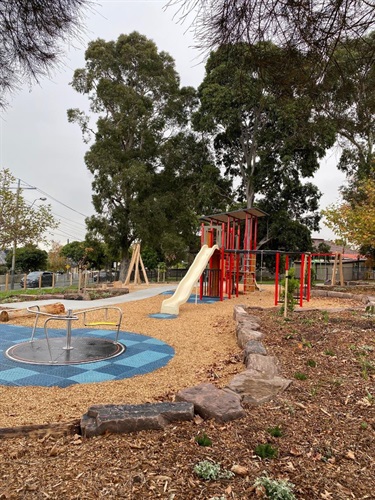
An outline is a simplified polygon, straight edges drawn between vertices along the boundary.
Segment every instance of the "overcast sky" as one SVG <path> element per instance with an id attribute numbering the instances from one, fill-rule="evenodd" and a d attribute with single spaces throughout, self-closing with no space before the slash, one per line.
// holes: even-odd
<path id="1" fill-rule="evenodd" d="M 76 92 L 69 86 L 74 70 L 84 67 L 84 53 L 90 40 L 102 38 L 107 41 L 117 39 L 120 34 L 136 31 L 154 40 L 159 50 L 167 51 L 175 60 L 182 85 L 199 86 L 204 76 L 204 65 L 201 54 L 193 47 L 194 41 L 187 24 L 182 25 L 173 19 L 174 9 L 163 10 L 167 0 L 102 1 L 92 11 L 87 13 L 86 31 L 81 42 L 75 41 L 65 47 L 65 64 L 48 79 L 43 79 L 39 85 L 26 86 L 12 97 L 9 108 L 0 115 L 0 168 L 8 168 L 16 178 L 21 178 L 23 186 L 27 185 L 35 186 L 38 190 L 23 190 L 23 197 L 31 203 L 39 197 L 48 197 L 46 202 L 38 200 L 34 203 L 50 203 L 54 214 L 61 224 L 49 238 L 64 244 L 68 241 L 83 240 L 85 234 L 84 217 L 93 214 L 91 199 L 91 175 L 85 167 L 83 156 L 89 146 L 83 143 L 79 126 L 67 122 L 66 111 L 70 108 L 87 108 L 87 99 Z M 338 154 L 331 151 L 313 180 L 323 193 L 321 208 L 339 199 L 338 188 L 343 183 L 344 177 L 336 168 Z M 333 235 L 323 226 L 320 235 L 327 238 Z"/>

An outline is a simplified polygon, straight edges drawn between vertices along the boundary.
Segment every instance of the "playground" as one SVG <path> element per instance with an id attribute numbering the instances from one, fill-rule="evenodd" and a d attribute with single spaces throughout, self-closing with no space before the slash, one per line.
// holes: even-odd
<path id="1" fill-rule="evenodd" d="M 66 388 L 46 387 L 1 387 L 2 409 L 0 427 L 77 420 L 92 404 L 172 401 L 179 388 L 209 382 L 223 388 L 231 377 L 243 369 L 241 352 L 235 342 L 233 314 L 234 305 L 243 304 L 259 317 L 267 351 L 278 358 L 282 374 L 293 380 L 291 387 L 277 399 L 258 407 L 248 407 L 246 418 L 226 424 L 197 420 L 172 426 L 163 431 L 145 432 L 133 435 L 107 435 L 99 439 L 83 440 L 78 436 L 47 435 L 6 440 L 2 464 L 3 478 L 0 482 L 0 493 L 9 491 L 10 497 L 51 498 L 146 498 L 211 498 L 222 494 L 230 498 L 256 498 L 251 484 L 265 467 L 271 476 L 287 478 L 298 486 L 297 498 L 365 498 L 374 486 L 374 441 L 375 424 L 373 319 L 364 315 L 364 308 L 359 301 L 334 298 L 314 298 L 286 322 L 275 308 L 273 286 L 263 286 L 261 291 L 210 304 L 189 302 L 183 305 L 177 318 L 166 321 L 150 318 L 149 314 L 160 310 L 164 295 L 120 305 L 124 313 L 122 329 L 159 339 L 174 348 L 175 355 L 168 364 L 150 373 L 121 380 L 73 385 Z M 195 462 L 208 458 L 230 469 L 235 463 L 243 466 L 246 472 L 228 481 L 202 481 L 192 471 Z M 269 442 L 279 452 L 276 458 L 263 462 L 253 451 L 258 444 Z M 212 447 L 199 447 L 194 438 L 204 432 L 212 441 Z M 278 426 L 282 431 L 282 437 L 272 437 L 267 430 Z M 11 323 L 30 327 L 33 320 L 21 318 Z"/>
<path id="2" fill-rule="evenodd" d="M 175 289 L 149 294 L 153 286 L 132 284 L 123 302 L 115 297 L 106 300 L 123 316 L 117 338 L 127 348 L 116 355 L 83 364 L 59 366 L 60 355 L 43 358 L 42 366 L 19 362 L 25 351 L 16 352 L 2 373 L 0 427 L 14 429 L 18 436 L 8 439 L 1 465 L 0 498 L 101 498 L 230 499 L 246 499 L 259 497 L 253 486 L 255 480 L 265 469 L 271 477 L 289 479 L 295 486 L 296 499 L 326 499 L 371 498 L 375 487 L 375 389 L 375 321 L 373 309 L 366 310 L 359 294 L 315 297 L 310 291 L 310 255 L 300 255 L 299 296 L 295 308 L 286 314 L 278 280 L 275 285 L 259 285 L 255 278 L 257 218 L 263 214 L 250 209 L 206 217 L 202 226 L 201 250 L 184 278 Z M 286 391 L 258 406 L 241 403 L 246 417 L 226 423 L 196 417 L 191 421 L 172 425 L 163 430 L 85 438 L 78 434 L 61 434 L 53 424 L 77 426 L 81 417 L 91 406 L 173 402 L 179 390 L 210 382 L 221 389 L 244 370 L 243 351 L 237 343 L 233 309 L 241 304 L 248 314 L 256 316 L 268 358 L 275 357 L 281 375 L 292 382 Z M 85 335 L 85 349 L 91 346 L 89 335 L 106 337 L 106 332 L 93 327 L 109 325 L 116 330 L 119 323 L 94 316 L 88 323 L 78 304 L 62 319 L 68 323 L 64 343 L 50 338 L 52 346 L 65 350 L 65 362 L 78 334 Z M 204 481 L 193 472 L 194 464 L 207 459 L 235 472 L 232 479 L 223 481 Z M 19 345 L 25 342 L 34 325 L 34 318 L 16 317 L 3 330 Z M 35 382 L 52 375 L 60 379 L 57 387 L 52 378 L 45 387 Z M 209 436 L 210 446 L 199 446 L 198 436 Z M 284 254 L 284 270 L 287 275 L 290 255 Z M 24 426 L 34 426 L 35 432 L 21 434 Z M 275 252 L 277 271 L 282 259 L 280 252 Z M 38 434 L 38 426 L 46 425 L 50 429 Z M 271 454 L 265 456 L 257 452 L 260 446 Z M 28 356 L 34 356 L 33 347 L 28 346 Z M 368 287 L 368 295 L 375 295 L 373 287 Z M 149 295 L 139 300 L 141 290 Z M 85 333 L 86 326 L 95 329 Z M 36 332 L 38 338 L 46 332 Z"/>

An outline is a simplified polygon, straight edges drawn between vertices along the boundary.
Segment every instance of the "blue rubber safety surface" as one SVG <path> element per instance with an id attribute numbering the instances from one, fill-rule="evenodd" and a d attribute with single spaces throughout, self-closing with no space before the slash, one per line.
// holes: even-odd
<path id="1" fill-rule="evenodd" d="M 116 357 L 95 362 L 70 365 L 39 365 L 23 363 L 14 361 L 5 356 L 7 349 L 18 343 L 30 341 L 31 327 L 26 327 L 1 324 L 0 329 L 0 385 L 11 386 L 42 386 L 46 387 L 55 386 L 63 388 L 74 384 L 95 383 L 111 380 L 120 380 L 151 372 L 167 364 L 174 357 L 174 349 L 164 342 L 146 335 L 120 331 L 119 341 L 125 345 L 127 351 Z M 72 337 L 90 336 L 113 339 L 114 335 L 113 331 L 103 330 L 77 329 L 72 332 Z M 49 329 L 50 336 L 65 336 L 65 330 Z M 37 329 L 35 339 L 44 339 L 44 329 Z"/>
<path id="2" fill-rule="evenodd" d="M 215 303 L 221 300 L 219 297 L 215 297 L 203 296 L 200 300 L 199 295 L 191 294 L 187 302 L 188 303 L 206 304 Z M 161 295 L 172 295 L 175 293 L 175 289 L 170 291 L 166 291 L 160 294 Z"/>
<path id="3" fill-rule="evenodd" d="M 150 319 L 151 318 L 160 319 L 174 319 L 178 317 L 178 315 L 165 313 L 152 313 L 154 314 L 149 314 Z"/>

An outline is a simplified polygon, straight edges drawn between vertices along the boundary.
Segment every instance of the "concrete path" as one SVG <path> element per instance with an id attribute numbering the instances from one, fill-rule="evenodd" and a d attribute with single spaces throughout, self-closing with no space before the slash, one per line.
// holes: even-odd
<path id="1" fill-rule="evenodd" d="M 108 306 L 145 299 L 158 295 L 169 290 L 175 290 L 178 284 L 170 284 L 161 286 L 147 288 L 131 292 L 127 294 L 103 299 L 89 300 L 91 301 L 77 300 L 53 299 L 41 300 L 4 304 L 4 307 L 8 308 L 21 309 L 37 305 L 45 305 L 58 302 L 63 304 L 66 310 L 71 309 L 71 310 L 86 309 L 96 307 Z"/>

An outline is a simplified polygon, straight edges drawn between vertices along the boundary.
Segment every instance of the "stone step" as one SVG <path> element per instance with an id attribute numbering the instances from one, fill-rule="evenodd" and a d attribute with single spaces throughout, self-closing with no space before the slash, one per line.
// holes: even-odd
<path id="1" fill-rule="evenodd" d="M 114 405 L 110 404 L 106 405 L 94 405 L 90 407 L 87 413 L 82 416 L 80 424 L 82 435 L 86 437 L 90 437 L 103 434 L 107 432 L 114 433 L 128 433 L 149 430 L 162 429 L 172 422 L 192 420 L 194 417 L 194 408 L 193 404 L 184 402 L 171 403 L 167 402 L 149 403 L 137 405 Z"/>

